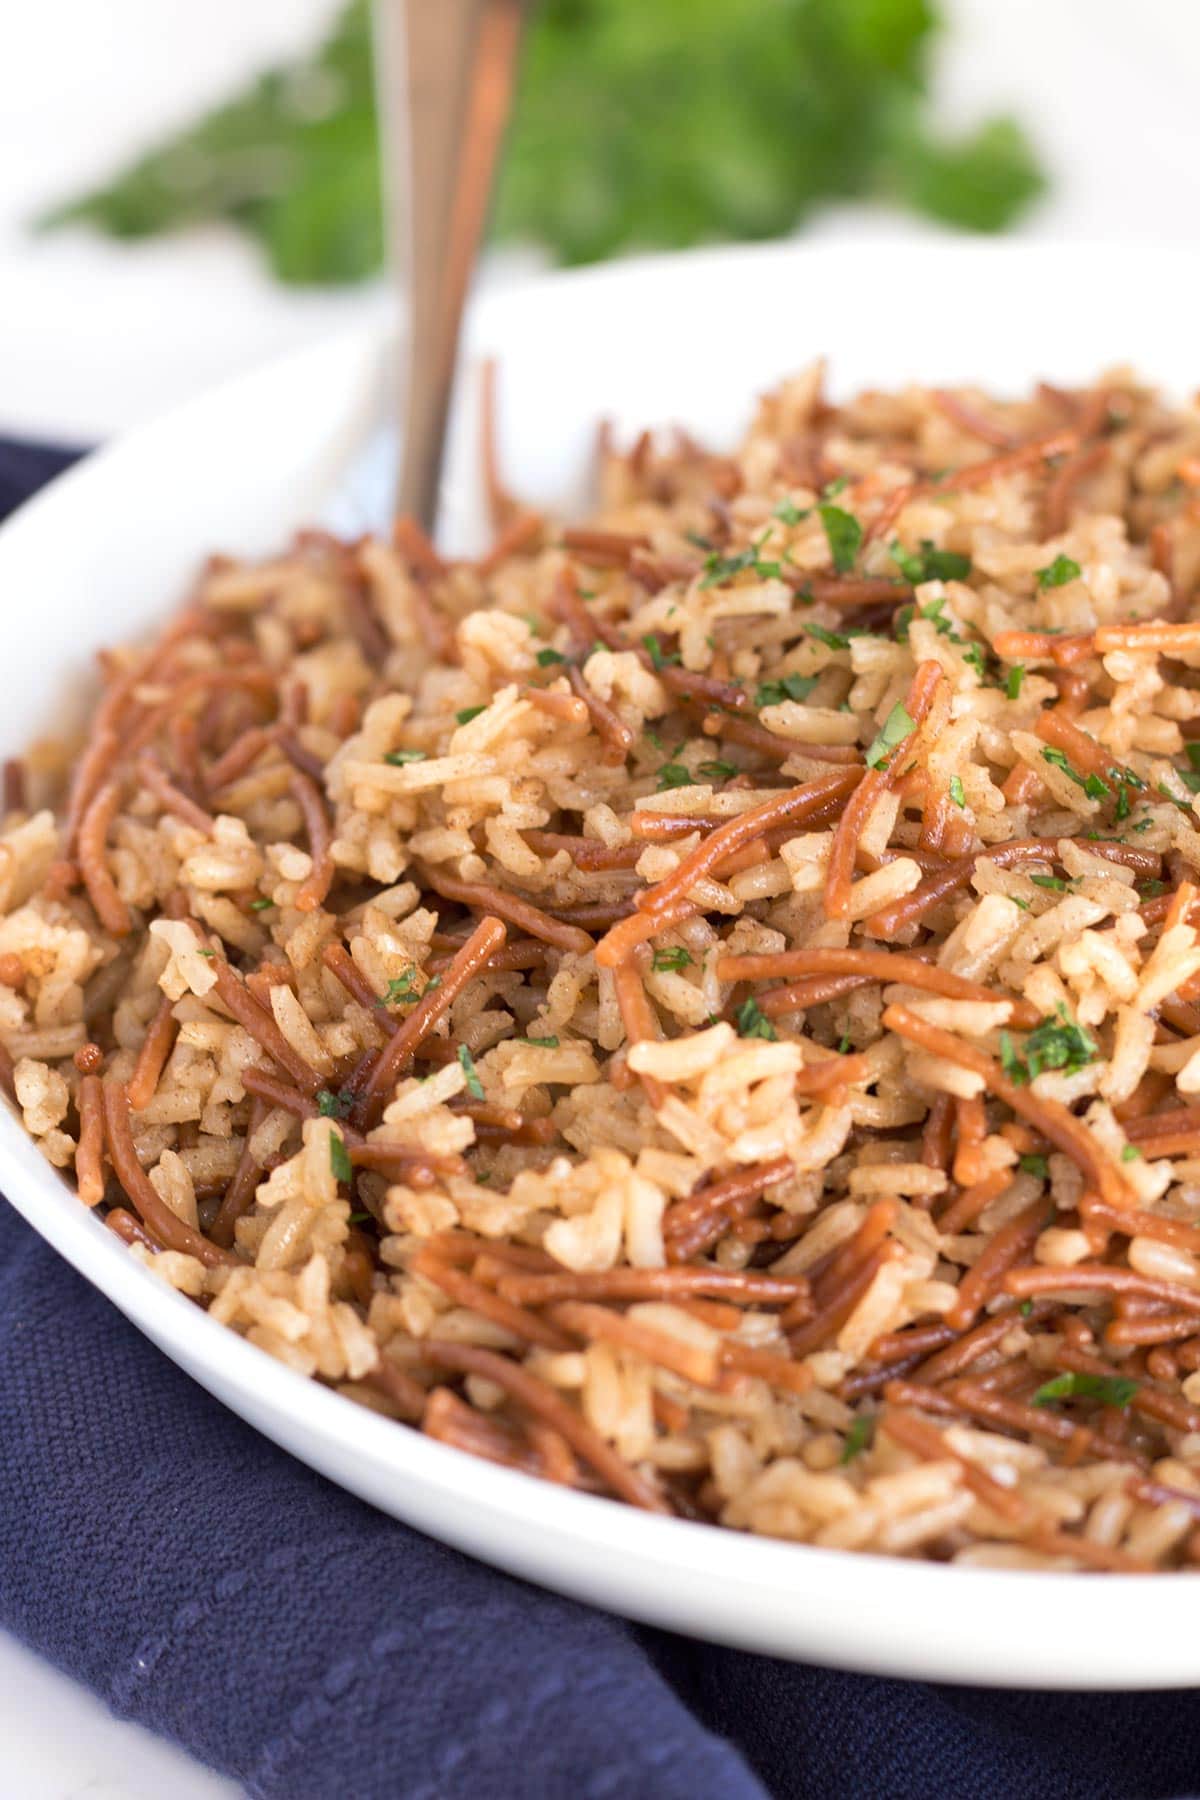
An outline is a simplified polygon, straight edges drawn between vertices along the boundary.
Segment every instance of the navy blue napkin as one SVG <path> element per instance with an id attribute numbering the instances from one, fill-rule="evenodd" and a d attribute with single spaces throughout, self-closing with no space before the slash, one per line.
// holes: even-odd
<path id="1" fill-rule="evenodd" d="M 171 1738 L 257 1795 L 281 1800 L 599 1800 L 943 1800 L 1154 1800 L 1200 1788 L 1200 1700 L 1186 1693 L 1126 1696 L 1001 1693 L 863 1678 L 722 1650 L 630 1625 L 520 1583 L 446 1549 L 352 1499 L 255 1434 L 170 1364 L 3 1204 L 0 1208 L 0 1623 L 99 1694 L 113 1710 Z M 0 442 L 0 514 L 71 460 L 67 454 Z"/>

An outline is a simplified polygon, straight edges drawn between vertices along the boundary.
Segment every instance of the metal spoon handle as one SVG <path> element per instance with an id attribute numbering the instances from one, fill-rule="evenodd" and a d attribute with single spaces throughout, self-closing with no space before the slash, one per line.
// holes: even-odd
<path id="1" fill-rule="evenodd" d="M 414 516 L 428 532 L 434 529 L 446 430 L 463 307 L 489 205 L 497 155 L 508 116 L 525 11 L 524 0 L 376 0 L 378 79 L 384 153 L 384 199 L 389 245 L 407 319 L 407 339 L 399 373 L 402 388 L 398 413 L 403 425 L 397 512 Z"/>

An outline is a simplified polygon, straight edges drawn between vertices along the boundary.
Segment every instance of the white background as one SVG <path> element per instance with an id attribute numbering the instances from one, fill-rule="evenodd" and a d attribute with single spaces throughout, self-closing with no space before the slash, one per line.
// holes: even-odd
<path id="1" fill-rule="evenodd" d="M 0 0 L 4 48 L 0 79 L 0 429 L 85 442 L 138 422 L 222 378 L 388 304 L 384 287 L 348 292 L 289 292 L 270 285 L 253 248 L 218 230 L 134 247 L 109 245 L 80 232 L 33 240 L 25 224 L 40 208 L 95 181 L 161 130 L 222 95 L 252 69 L 315 36 L 335 9 L 327 0 L 38 0 L 36 7 Z M 1136 243 L 1191 240 L 1200 218 L 1200 7 L 1184 0 L 948 0 L 953 28 L 938 71 L 938 100 L 947 123 L 970 122 L 985 108 L 1013 108 L 1033 133 L 1053 179 L 1053 192 L 1021 228 L 1026 236 Z M 0 1634 L 0 1800 L 196 1800 L 237 1791 L 142 1732 L 110 1719 L 97 1702 Z M 811 227 L 817 235 L 910 239 L 930 229 L 884 213 L 842 208 Z M 1130 320 L 1130 343 L 1112 346 L 1114 357 L 1136 354 L 1137 320 Z M 490 280 L 506 280 L 511 261 L 492 266 Z M 930 295 L 930 305 L 954 304 L 955 296 Z"/>

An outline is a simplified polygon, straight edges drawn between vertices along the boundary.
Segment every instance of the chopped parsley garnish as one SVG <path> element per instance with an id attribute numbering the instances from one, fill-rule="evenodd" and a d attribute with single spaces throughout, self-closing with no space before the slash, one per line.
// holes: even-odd
<path id="1" fill-rule="evenodd" d="M 1060 892 L 1071 892 L 1073 887 L 1073 881 L 1050 875 L 1044 875 L 1034 874 L 1029 877 L 1033 884 L 1048 890 Z"/>
<path id="2" fill-rule="evenodd" d="M 1021 1155 L 1018 1165 L 1021 1171 L 1040 1179 L 1047 1179 L 1049 1173 L 1047 1157 L 1037 1154 Z"/>
<path id="3" fill-rule="evenodd" d="M 387 764 L 394 766 L 401 766 L 417 763 L 427 759 L 428 754 L 425 750 L 411 749 L 402 749 L 388 752 L 384 756 L 383 761 Z"/>
<path id="4" fill-rule="evenodd" d="M 1008 1032 L 1000 1033 L 1001 1062 L 1004 1072 L 1015 1085 L 1024 1085 L 1033 1081 L 1044 1071 L 1057 1070 L 1072 1073 L 1093 1061 L 1098 1053 L 1097 1045 L 1088 1032 L 1071 1020 L 1064 1005 L 1057 1007 L 1057 1019 L 1046 1018 L 1025 1040 L 1022 1053 L 1018 1053 Z"/>
<path id="5" fill-rule="evenodd" d="M 1027 1319 L 1032 1313 L 1034 1304 L 1032 1299 L 1025 1299 L 1020 1305 L 1018 1309 L 1021 1316 Z"/>
<path id="6" fill-rule="evenodd" d="M 874 1417 L 869 1415 L 860 1415 L 853 1420 L 847 1431 L 839 1460 L 840 1465 L 844 1466 L 870 1446 L 873 1440 L 876 1422 Z"/>
<path id="7" fill-rule="evenodd" d="M 658 792 L 675 788 L 695 785 L 694 778 L 690 770 L 681 762 L 671 761 L 661 766 L 658 771 Z"/>
<path id="8" fill-rule="evenodd" d="M 777 679 L 760 684 L 755 695 L 754 704 L 757 709 L 779 704 L 788 699 L 798 702 L 805 701 L 816 684 L 818 676 L 807 677 L 796 674 L 790 674 Z"/>
<path id="9" fill-rule="evenodd" d="M 354 1095 L 346 1090 L 333 1091 L 323 1088 L 317 1091 L 316 1098 L 320 1116 L 343 1119 L 349 1115 L 354 1103 Z"/>
<path id="10" fill-rule="evenodd" d="M 859 631 L 846 634 L 835 632 L 816 624 L 808 624 L 802 628 L 807 635 L 832 650 L 849 649 L 851 635 L 865 635 Z"/>
<path id="11" fill-rule="evenodd" d="M 656 634 L 646 634 L 642 639 L 642 644 L 650 656 L 655 671 L 660 671 L 665 667 L 672 665 L 678 665 L 681 661 L 680 653 L 665 653 Z"/>
<path id="12" fill-rule="evenodd" d="M 692 965 L 693 959 L 687 948 L 680 946 L 654 951 L 651 967 L 653 972 L 675 972 Z"/>
<path id="13" fill-rule="evenodd" d="M 701 775 L 712 781 L 722 781 L 732 778 L 739 772 L 738 766 L 729 762 L 720 760 L 711 760 L 698 764 L 698 771 Z"/>
<path id="14" fill-rule="evenodd" d="M 1033 1395 L 1033 1405 L 1038 1406 L 1049 1405 L 1061 1400 L 1077 1398 L 1093 1399 L 1104 1405 L 1126 1409 L 1139 1391 L 1139 1382 L 1128 1378 L 1104 1376 L 1088 1372 L 1070 1371 L 1056 1376 L 1041 1386 Z"/>
<path id="15" fill-rule="evenodd" d="M 213 959 L 216 953 L 210 948 L 199 948 L 198 954 L 207 959 Z"/>
<path id="16" fill-rule="evenodd" d="M 730 556 L 724 556 L 718 553 L 709 554 L 705 563 L 705 572 L 700 584 L 701 588 L 708 588 L 729 580 L 753 566 L 755 559 L 755 553 L 752 547 Z"/>
<path id="17" fill-rule="evenodd" d="M 847 574 L 853 569 L 863 536 L 863 527 L 853 515 L 829 503 L 822 503 L 816 509 L 823 525 L 834 568 L 838 573 Z"/>
<path id="18" fill-rule="evenodd" d="M 1165 783 L 1161 782 L 1157 784 L 1156 791 L 1178 809 L 1190 817 L 1192 813 L 1192 806 L 1172 793 Z"/>
<path id="19" fill-rule="evenodd" d="M 417 998 L 414 987 L 415 971 L 410 968 L 398 977 L 389 980 L 383 1003 L 390 1005 Z"/>
<path id="20" fill-rule="evenodd" d="M 1072 766 L 1064 751 L 1054 746 L 1048 746 L 1042 750 L 1042 756 L 1044 761 L 1061 769 L 1074 784 L 1080 787 L 1089 798 L 1100 800 L 1110 797 L 1111 791 L 1108 785 L 1098 776 L 1090 772 L 1084 777 Z"/>
<path id="21" fill-rule="evenodd" d="M 762 1012 L 756 1000 L 749 996 L 738 1009 L 735 1015 L 736 1029 L 741 1036 L 749 1038 L 761 1038 L 772 1041 L 777 1040 L 778 1034 L 773 1024 Z"/>
<path id="22" fill-rule="evenodd" d="M 469 723 L 487 709 L 485 705 L 480 705 L 462 709 L 455 713 L 456 722 L 461 726 Z"/>
<path id="23" fill-rule="evenodd" d="M 963 651 L 963 661 L 974 669 L 981 683 L 987 681 L 986 657 L 983 649 L 978 643 L 969 643 Z"/>
<path id="24" fill-rule="evenodd" d="M 1013 665 L 1009 670 L 1005 684 L 1006 697 L 1011 700 L 1017 700 L 1020 694 L 1025 672 L 1025 666 L 1019 663 Z"/>
<path id="25" fill-rule="evenodd" d="M 915 723 L 902 703 L 898 702 L 893 708 L 883 726 L 867 751 L 865 759 L 869 768 L 880 768 L 885 765 L 891 753 L 915 731 Z"/>
<path id="26" fill-rule="evenodd" d="M 470 1051 L 466 1045 L 458 1045 L 457 1058 L 465 1074 L 467 1091 L 473 1099 L 481 1102 L 484 1098 L 484 1090 L 480 1080 Z"/>
<path id="27" fill-rule="evenodd" d="M 953 803 L 960 808 L 965 807 L 965 793 L 962 781 L 958 774 L 950 778 L 949 789 L 950 797 Z"/>
<path id="28" fill-rule="evenodd" d="M 791 500 L 784 500 L 774 510 L 773 516 L 787 525 L 794 526 L 810 515 L 811 509 L 799 509 Z"/>
<path id="29" fill-rule="evenodd" d="M 329 1143 L 330 1163 L 332 1175 L 339 1183 L 350 1183 L 353 1178 L 353 1166 L 345 1144 L 339 1135 L 331 1133 Z"/>
<path id="30" fill-rule="evenodd" d="M 566 663 L 567 659 L 565 655 L 551 648 L 547 647 L 537 651 L 536 660 L 538 666 L 543 667 Z"/>
<path id="31" fill-rule="evenodd" d="M 852 1039 L 848 1034 L 844 1034 L 839 1041 L 837 1048 L 838 1054 L 848 1054 L 852 1049 Z"/>
<path id="32" fill-rule="evenodd" d="M 274 904 L 273 900 L 266 897 L 259 897 L 250 903 L 250 910 L 253 912 L 260 912 L 271 908 Z"/>
<path id="33" fill-rule="evenodd" d="M 538 616 L 531 613 L 518 615 L 523 618 L 532 636 L 540 636 L 542 631 L 542 621 Z"/>
<path id="34" fill-rule="evenodd" d="M 1042 591 L 1060 587 L 1080 578 L 1082 572 L 1080 564 L 1075 560 L 1060 553 L 1050 565 L 1036 572 L 1037 587 Z"/>
<path id="35" fill-rule="evenodd" d="M 909 629 L 912 621 L 916 614 L 916 606 L 910 603 L 898 609 L 893 622 L 893 633 L 895 640 L 899 643 L 907 643 L 909 639 Z"/>
<path id="36" fill-rule="evenodd" d="M 777 578 L 782 574 L 779 561 L 765 561 L 761 559 L 761 550 L 770 533 L 769 526 L 753 544 L 731 555 L 711 554 L 706 558 L 704 575 L 700 583 L 702 589 L 725 583 L 743 572 L 752 571 L 761 579 Z"/>
<path id="37" fill-rule="evenodd" d="M 845 476 L 839 476 L 826 484 L 821 491 L 821 499 L 825 501 L 832 500 L 845 491 L 849 484 L 849 478 Z"/>
<path id="38" fill-rule="evenodd" d="M 359 1211 L 350 1213 L 348 1223 L 355 1224 L 370 1222 L 372 1215 L 366 1211 Z"/>
<path id="39" fill-rule="evenodd" d="M 1168 886 L 1165 882 L 1155 879 L 1151 879 L 1138 884 L 1138 891 L 1142 898 L 1147 899 L 1158 897 L 1168 892 Z"/>
<path id="40" fill-rule="evenodd" d="M 922 539 L 919 553 L 907 551 L 895 540 L 890 547 L 890 554 L 906 579 L 914 586 L 934 580 L 965 580 L 971 571 L 971 558 L 960 553 L 939 549 L 928 539 Z"/>
<path id="41" fill-rule="evenodd" d="M 535 1047 L 558 1048 L 560 1040 L 556 1034 L 542 1037 L 527 1037 L 525 1041 L 528 1045 Z"/>
<path id="42" fill-rule="evenodd" d="M 1128 1163 L 1141 1158 L 1144 1154 L 1138 1145 L 1128 1142 L 1122 1149 L 1120 1159 L 1121 1163 Z"/>

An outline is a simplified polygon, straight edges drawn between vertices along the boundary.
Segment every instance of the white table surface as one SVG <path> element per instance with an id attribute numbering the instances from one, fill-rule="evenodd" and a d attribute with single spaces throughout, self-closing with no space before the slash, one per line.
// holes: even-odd
<path id="1" fill-rule="evenodd" d="M 197 8 L 170 0 L 42 0 L 32 8 L 7 0 L 0 80 L 0 430 L 85 442 L 127 427 L 270 355 L 311 340 L 387 304 L 382 286 L 355 291 L 286 291 L 271 285 L 253 248 L 223 231 L 201 231 L 167 242 L 118 247 L 79 231 L 33 240 L 24 225 L 41 207 L 94 181 L 187 112 L 218 98 L 250 70 L 316 34 L 335 9 L 335 0 L 207 0 Z M 1183 0 L 947 0 L 954 28 L 938 69 L 938 98 L 947 123 L 971 121 L 984 109 L 1014 108 L 1034 134 L 1053 177 L 1053 192 L 1021 227 L 1024 235 L 1120 242 L 1188 241 L 1200 216 L 1200 113 L 1193 99 L 1200 56 L 1200 7 Z M 96 1700 L 0 1633 L 0 1800 L 210 1800 L 239 1791 L 160 1741 L 110 1717 Z M 911 241 L 930 229 L 879 210 L 839 209 L 814 223 L 812 233 L 832 237 L 869 233 Z M 512 258 L 491 265 L 489 280 L 511 278 Z M 1114 345 L 1114 358 L 1136 352 L 1136 319 L 1127 345 Z"/>

